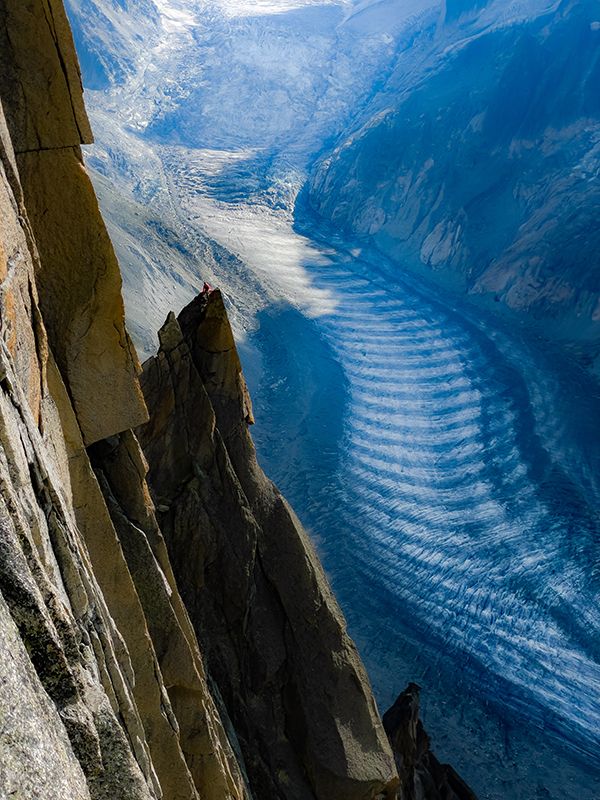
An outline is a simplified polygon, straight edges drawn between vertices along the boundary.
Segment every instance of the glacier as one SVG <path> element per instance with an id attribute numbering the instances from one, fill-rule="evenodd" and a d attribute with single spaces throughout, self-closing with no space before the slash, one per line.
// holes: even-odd
<path id="1" fill-rule="evenodd" d="M 398 156 L 376 138 L 375 152 L 362 148 L 365 139 L 379 134 L 400 97 L 428 87 L 433 73 L 451 77 L 464 43 L 495 35 L 516 48 L 524 25 L 551 25 L 563 4 L 540 0 L 432 0 L 349 2 L 310 0 L 68 0 L 97 143 L 85 153 L 122 266 L 128 318 L 141 355 L 153 352 L 155 332 L 170 309 L 179 310 L 207 280 L 224 288 L 254 400 L 259 457 L 313 534 L 383 708 L 409 679 L 423 685 L 424 718 L 439 755 L 456 766 L 481 797 L 496 800 L 595 800 L 600 794 L 600 625 L 598 551 L 600 536 L 600 394 L 596 380 L 570 350 L 488 305 L 475 305 L 449 278 L 433 281 L 409 250 L 386 249 L 369 228 L 383 219 L 366 196 Z M 361 199 L 367 231 L 346 214 L 345 194 Z M 361 158 L 362 180 L 347 184 L 353 158 Z M 588 197 L 594 197 L 595 161 L 587 160 Z"/>

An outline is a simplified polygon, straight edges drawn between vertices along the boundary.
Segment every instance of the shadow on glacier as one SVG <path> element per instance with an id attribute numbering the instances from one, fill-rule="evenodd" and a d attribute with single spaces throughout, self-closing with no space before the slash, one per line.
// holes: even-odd
<path id="1" fill-rule="evenodd" d="M 329 345 L 320 334 L 317 322 L 308 318 L 294 308 L 283 303 L 263 310 L 257 316 L 258 328 L 239 347 L 246 377 L 253 401 L 256 422 L 252 432 L 262 466 L 276 484 L 291 488 L 287 498 L 293 507 L 302 509 L 304 519 L 316 523 L 311 533 L 317 541 L 320 528 L 318 521 L 324 496 L 340 491 L 335 485 L 348 402 L 347 380 Z"/>

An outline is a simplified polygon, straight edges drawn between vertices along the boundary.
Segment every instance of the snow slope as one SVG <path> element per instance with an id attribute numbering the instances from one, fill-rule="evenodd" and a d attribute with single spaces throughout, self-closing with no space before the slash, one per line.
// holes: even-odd
<path id="1" fill-rule="evenodd" d="M 404 22 L 428 6 L 421 0 L 392 4 L 397 19 L 390 25 L 389 14 L 380 14 L 380 4 L 354 12 L 352 3 L 302 1 L 262 3 L 216 0 L 200 4 L 186 0 L 129 0 L 67 0 L 82 60 L 88 99 L 98 144 L 87 154 L 88 165 L 98 176 L 98 189 L 123 268 L 126 293 L 141 295 L 144 302 L 129 305 L 129 323 L 142 353 L 151 352 L 155 331 L 174 301 L 181 305 L 202 285 L 197 264 L 203 263 L 203 276 L 214 279 L 212 246 L 203 232 L 202 221 L 189 214 L 186 206 L 200 193 L 218 201 L 221 184 L 230 197 L 235 185 L 243 197 L 257 190 L 273 207 L 290 209 L 313 156 L 347 124 L 355 108 L 367 100 L 376 77 L 386 73 Z M 251 326 L 255 308 L 261 302 L 259 290 L 248 301 L 248 290 L 233 277 L 227 283 L 238 307 L 248 307 L 244 325 Z M 174 264 L 165 263 L 163 237 L 157 234 L 157 225 L 179 241 L 185 252 L 174 252 Z M 232 276 L 239 271 L 232 262 Z"/>

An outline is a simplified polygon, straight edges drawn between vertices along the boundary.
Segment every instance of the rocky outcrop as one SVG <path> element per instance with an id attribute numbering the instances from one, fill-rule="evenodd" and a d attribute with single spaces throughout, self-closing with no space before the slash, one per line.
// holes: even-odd
<path id="1" fill-rule="evenodd" d="M 227 736 L 228 721 L 222 719 L 213 699 L 196 637 L 176 585 L 163 537 L 156 520 L 145 479 L 147 465 L 135 436 L 130 430 L 93 446 L 91 458 L 143 609 L 172 712 L 170 724 L 178 733 L 178 741 L 192 780 L 200 798 L 241 800 L 250 796 L 245 777 Z M 163 747 L 160 754 L 174 773 L 186 771 L 177 760 L 173 761 Z"/>
<path id="2" fill-rule="evenodd" d="M 365 673 L 308 537 L 286 502 L 259 468 L 248 429 L 253 414 L 220 291 L 199 295 L 177 318 L 170 315 L 160 333 L 160 351 L 144 365 L 142 384 L 150 412 L 150 422 L 137 431 L 150 466 L 149 481 L 177 579 L 212 675 L 236 732 L 254 792 L 259 799 L 365 798 L 382 793 L 391 796 L 397 782 L 391 756 Z"/>
<path id="3" fill-rule="evenodd" d="M 76 60 L 61 4 L 40 2 L 4 3 L 0 15 L 3 68 L 1 92 L 6 114 L 0 113 L 0 464 L 0 636 L 3 642 L 0 699 L 0 792 L 2 796 L 104 800 L 166 798 L 247 798 L 244 778 L 208 686 L 196 640 L 161 549 L 144 475 L 144 461 L 128 427 L 147 417 L 137 377 L 137 362 L 125 332 L 118 267 L 77 148 L 87 136 Z M 127 458 L 113 462 L 96 457 L 94 474 L 86 445 L 104 435 L 117 437 Z M 110 489 L 116 482 L 127 501 Z"/>
<path id="4" fill-rule="evenodd" d="M 9 721 L 0 734 L 3 791 L 18 796 L 104 798 L 114 797 L 155 798 L 156 794 L 140 716 L 132 695 L 133 677 L 130 660 L 123 639 L 110 614 L 75 519 L 66 440 L 50 385 L 53 381 L 59 403 L 66 395 L 50 353 L 38 305 L 34 276 L 37 253 L 27 221 L 10 141 L 2 136 L 4 165 L 0 172 L 0 204 L 2 223 L 1 343 L 0 426 L 0 504 L 2 637 L 12 649 L 3 652 L 3 718 Z M 22 681 L 24 702 L 17 704 L 8 692 L 11 683 Z"/>
<path id="5" fill-rule="evenodd" d="M 475 795 L 450 765 L 440 763 L 430 749 L 430 740 L 419 717 L 420 687 L 412 682 L 399 696 L 392 707 L 383 715 L 383 723 L 393 751 L 400 781 L 398 800 L 476 800 Z"/>

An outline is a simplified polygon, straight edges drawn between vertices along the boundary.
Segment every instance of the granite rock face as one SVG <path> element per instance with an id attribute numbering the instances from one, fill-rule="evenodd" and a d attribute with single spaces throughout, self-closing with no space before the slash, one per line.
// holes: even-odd
<path id="1" fill-rule="evenodd" d="M 0 13 L 1 92 L 29 220 L 40 256 L 36 266 L 36 282 L 40 295 L 40 304 L 53 352 L 72 399 L 86 445 L 141 422 L 146 413 L 135 377 L 140 366 L 125 327 L 119 267 L 100 212 L 91 182 L 84 169 L 79 145 L 93 141 L 82 98 L 81 81 L 71 33 L 61 0 L 5 0 Z"/>
<path id="2" fill-rule="evenodd" d="M 1 283 L 0 404 L 0 506 L 2 635 L 9 649 L 4 651 L 1 750 L 3 754 L 3 789 L 19 796 L 60 797 L 71 793 L 76 797 L 132 797 L 145 799 L 157 796 L 140 716 L 132 695 L 133 678 L 130 659 L 122 637 L 110 615 L 74 515 L 75 500 L 71 483 L 68 446 L 57 407 L 67 396 L 48 347 L 37 298 L 35 268 L 38 257 L 22 198 L 14 156 L 2 117 L 3 166 L 0 171 L 0 216 L 2 220 Z M 22 681 L 24 702 L 17 704 L 9 686 Z"/>
<path id="3" fill-rule="evenodd" d="M 166 798 L 244 798 L 250 795 L 208 686 L 198 645 L 170 572 L 145 481 L 145 464 L 130 427 L 148 416 L 137 378 L 138 363 L 125 331 L 118 266 L 79 153 L 79 144 L 89 140 L 76 59 L 61 3 L 31 2 L 1 4 L 0 33 L 2 59 L 0 135 L 0 636 L 3 642 L 0 689 L 0 795 L 27 798 L 96 798 L 104 800 Z M 86 445 L 108 435 L 121 458 L 94 452 L 96 475 Z"/>
<path id="4" fill-rule="evenodd" d="M 200 294 L 177 318 L 170 315 L 160 333 L 160 351 L 144 365 L 142 382 L 151 420 L 137 432 L 150 466 L 148 478 L 176 576 L 214 680 L 237 735 L 256 798 L 349 799 L 393 795 L 397 781 L 389 747 L 374 704 L 367 677 L 307 535 L 286 502 L 258 466 L 248 427 L 253 413 L 220 291 Z"/>

